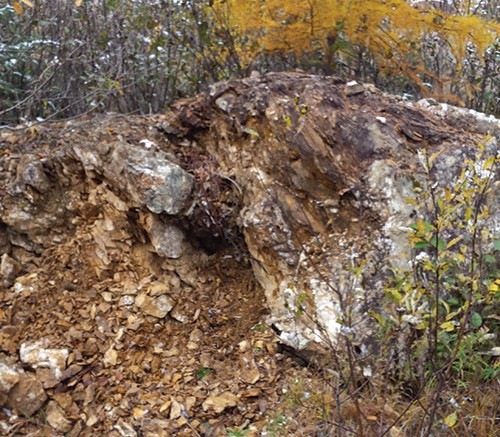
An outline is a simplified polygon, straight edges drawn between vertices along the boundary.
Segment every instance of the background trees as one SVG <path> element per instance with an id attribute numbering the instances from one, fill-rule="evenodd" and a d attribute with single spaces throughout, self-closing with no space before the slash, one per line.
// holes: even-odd
<path id="1" fill-rule="evenodd" d="M 0 113 L 4 122 L 15 122 L 22 117 L 29 118 L 67 117 L 95 110 L 148 113 L 163 111 L 172 100 L 199 91 L 202 84 L 225 77 L 225 72 L 218 68 L 219 54 L 212 50 L 225 37 L 207 24 L 207 11 L 203 2 L 191 1 L 180 2 L 172 0 L 98 0 L 88 1 L 38 0 L 8 3 L 0 7 Z M 231 61 L 227 60 L 226 70 L 234 71 Z"/>
<path id="2" fill-rule="evenodd" d="M 22 119 L 66 118 L 91 111 L 162 112 L 173 100 L 200 91 L 206 85 L 217 80 L 247 75 L 252 70 L 266 71 L 298 68 L 322 74 L 334 74 L 371 82 L 388 91 L 407 94 L 411 98 L 431 96 L 498 115 L 500 111 L 500 50 L 498 8 L 494 0 L 468 1 L 338 0 L 138 0 L 21 0 L 6 2 L 0 7 L 0 118 L 2 124 L 15 123 Z"/>
<path id="3" fill-rule="evenodd" d="M 408 94 L 415 97 L 432 95 L 441 99 L 495 113 L 499 112 L 498 91 L 500 87 L 499 76 L 500 47 L 498 38 L 500 26 L 492 20 L 496 10 L 492 2 L 453 1 L 355 0 L 290 0 L 286 2 L 279 0 L 252 0 L 243 2 L 236 0 L 218 1 L 218 8 L 228 3 L 233 25 L 246 35 L 249 50 L 255 49 L 259 62 L 269 56 L 282 68 L 297 67 L 322 73 L 352 77 L 371 82 L 392 92 Z"/>

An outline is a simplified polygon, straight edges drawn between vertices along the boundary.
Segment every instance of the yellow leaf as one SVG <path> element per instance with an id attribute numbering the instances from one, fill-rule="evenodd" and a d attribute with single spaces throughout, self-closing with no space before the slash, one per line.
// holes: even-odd
<path id="1" fill-rule="evenodd" d="M 441 304 L 445 307 L 446 313 L 449 314 L 450 312 L 450 307 L 446 301 L 442 299 L 439 300 Z M 449 320 L 448 317 L 447 320 Z"/>
<path id="2" fill-rule="evenodd" d="M 444 330 L 446 332 L 451 332 L 455 330 L 455 325 L 453 322 L 449 321 L 450 322 L 445 322 L 440 325 L 440 328 Z"/>
<path id="3" fill-rule="evenodd" d="M 259 133 L 252 129 L 245 126 L 243 126 L 242 131 L 250 135 L 258 137 L 260 136 Z"/>
<path id="4" fill-rule="evenodd" d="M 457 413 L 455 412 L 450 414 L 444 419 L 444 423 L 449 427 L 451 428 L 456 425 L 457 419 Z"/>
<path id="5" fill-rule="evenodd" d="M 447 314 L 446 318 L 446 322 L 448 322 L 453 319 L 459 314 L 462 312 L 462 308 L 459 308 L 459 309 L 448 314 Z"/>
<path id="6" fill-rule="evenodd" d="M 460 236 L 453 239 L 447 244 L 446 248 L 448 249 L 450 248 L 463 239 L 463 236 Z"/>
<path id="7" fill-rule="evenodd" d="M 427 328 L 428 326 L 428 324 L 424 321 L 420 322 L 420 323 L 416 325 L 416 329 L 419 330 L 423 330 Z"/>
<path id="8" fill-rule="evenodd" d="M 494 155 L 487 160 L 486 161 L 483 165 L 483 169 L 486 170 L 490 168 L 495 162 L 496 158 Z"/>
<path id="9" fill-rule="evenodd" d="M 28 0 L 21 0 L 22 2 L 23 3 L 28 6 L 28 7 L 33 8 L 34 6 L 32 2 Z"/>
<path id="10" fill-rule="evenodd" d="M 444 195 L 446 203 L 447 202 L 448 202 L 452 199 L 452 195 L 450 190 L 449 188 L 445 188 Z"/>
<path id="11" fill-rule="evenodd" d="M 467 223 L 472 217 L 473 216 L 473 212 L 472 208 L 468 207 L 467 207 L 465 211 L 464 218 Z"/>
<path id="12" fill-rule="evenodd" d="M 417 199 L 410 197 L 405 197 L 404 199 L 406 203 L 413 206 L 417 206 Z"/>
<path id="13" fill-rule="evenodd" d="M 14 10 L 18 15 L 22 15 L 24 11 L 22 5 L 18 2 L 14 2 L 12 5 Z"/>
<path id="14" fill-rule="evenodd" d="M 77 7 L 81 6 L 82 2 L 82 0 L 75 0 L 75 6 Z"/>
<path id="15" fill-rule="evenodd" d="M 437 151 L 439 152 L 436 152 L 430 156 L 429 160 L 429 164 L 432 168 L 432 165 L 434 161 L 441 153 L 441 151 Z"/>

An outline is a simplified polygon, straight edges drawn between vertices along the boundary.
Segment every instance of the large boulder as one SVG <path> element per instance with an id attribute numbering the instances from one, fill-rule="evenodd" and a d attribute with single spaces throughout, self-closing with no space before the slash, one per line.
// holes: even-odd
<path id="1" fill-rule="evenodd" d="M 439 154 L 434 163 L 434 177 L 441 188 L 460 175 L 465 158 L 473 158 L 478 143 L 486 144 L 489 153 L 497 153 L 500 122 L 493 117 L 427 100 L 416 103 L 382 93 L 375 86 L 298 73 L 276 73 L 263 76 L 213 85 L 208 94 L 177 103 L 158 125 L 173 142 L 192 136 L 217 161 L 220 173 L 235 181 L 242 194 L 242 205 L 238 218 L 251 259 L 255 276 L 264 289 L 271 313 L 270 320 L 280 332 L 283 341 L 298 349 L 335 340 L 345 324 L 347 307 L 357 310 L 349 314 L 360 338 L 369 334 L 368 311 L 377 307 L 392 268 L 409 268 L 410 250 L 407 236 L 416 208 L 406 201 L 414 195 L 414 187 L 423 182 L 422 152 Z M 499 191 L 498 182 L 488 200 L 493 216 L 492 231 L 497 234 L 500 228 Z M 297 312 L 299 302 L 308 302 L 310 314 L 298 321 Z M 355 276 L 351 268 L 363 262 L 362 274 Z"/>
<path id="2" fill-rule="evenodd" d="M 416 103 L 382 93 L 375 86 L 298 73 L 275 73 L 262 76 L 215 84 L 204 94 L 175 103 L 171 112 L 159 116 L 126 118 L 112 115 L 98 120 L 75 121 L 39 132 L 39 143 L 4 157 L 0 169 L 6 177 L 0 211 L 1 247 L 3 284 L 12 285 L 21 267 L 28 270 L 27 254 L 38 255 L 60 241 L 69 233 L 85 242 L 88 256 L 98 275 L 109 272 L 125 253 L 134 253 L 137 265 L 163 268 L 150 254 L 166 259 L 184 282 L 196 285 L 196 263 L 204 258 L 198 254 L 236 247 L 245 258 L 248 254 L 255 277 L 264 290 L 270 313 L 269 321 L 281 332 L 281 340 L 298 349 L 334 340 L 343 329 L 346 307 L 357 309 L 350 323 L 361 337 L 370 334 L 366 314 L 379 303 L 390 269 L 408 267 L 409 255 L 407 233 L 415 208 L 405 200 L 413 196 L 415 184 L 422 181 L 421 150 L 439 154 L 435 161 L 436 181 L 442 186 L 458 176 L 465 158 L 474 156 L 474 146 L 481 141 L 491 150 L 498 149 L 499 120 L 431 101 Z M 489 200 L 496 231 L 500 228 L 499 207 L 493 200 L 499 194 L 497 185 Z M 176 303 L 169 297 L 161 308 L 150 315 L 163 318 Z M 309 319 L 297 317 L 298 303 L 307 301 Z M 143 309 L 157 298 L 140 295 L 134 302 Z M 363 261 L 362 274 L 353 277 L 352 267 Z M 66 264 L 78 267 L 82 260 L 68 259 Z"/>

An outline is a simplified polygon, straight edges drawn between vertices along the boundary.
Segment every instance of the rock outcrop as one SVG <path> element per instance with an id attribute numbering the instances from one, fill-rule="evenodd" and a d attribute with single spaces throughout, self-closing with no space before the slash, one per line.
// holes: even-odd
<path id="1" fill-rule="evenodd" d="M 79 252 L 65 261 L 71 270 L 90 264 L 99 280 L 115 276 L 125 254 L 131 254 L 143 271 L 137 276 L 169 274 L 164 295 L 151 295 L 148 280 L 122 293 L 121 305 L 134 306 L 161 320 L 170 313 L 184 320 L 178 298 L 179 282 L 195 287 L 208 254 L 228 249 L 237 251 L 230 256 L 250 259 L 254 276 L 264 290 L 272 324 L 281 332 L 281 340 L 299 349 L 334 338 L 341 332 L 344 300 L 350 299 L 363 310 L 357 312 L 359 319 L 379 299 L 390 266 L 405 266 L 408 249 L 406 230 L 414 210 L 404 199 L 412 196 L 414 183 L 422 177 L 417 150 L 437 151 L 438 182 L 443 184 L 453 179 L 476 143 L 488 141 L 489 149 L 497 147 L 496 138 L 485 140 L 486 130 L 498 136 L 499 122 L 491 118 L 486 121 L 455 111 L 452 118 L 429 103 L 414 104 L 378 91 L 374 86 L 298 73 L 277 73 L 254 78 L 215 84 L 206 94 L 178 102 L 169 114 L 147 117 L 108 116 L 98 120 L 77 120 L 54 127 L 34 127 L 21 146 L 6 132 L 2 138 L 5 150 L 0 167 L 2 174 L 0 220 L 1 268 L 4 287 L 24 288 L 17 278 L 31 271 L 43 253 L 71 238 L 80 240 Z M 314 324 L 298 322 L 293 311 L 300 296 L 307 296 Z M 346 279 L 350 268 L 363 259 L 363 274 L 354 282 Z M 359 323 L 359 330 L 370 329 L 367 324 Z M 492 211 L 498 215 L 498 206 L 491 204 Z M 458 113 L 467 126 L 458 123 Z"/>
<path id="2" fill-rule="evenodd" d="M 342 329 L 345 301 L 353 299 L 350 304 L 356 307 L 359 319 L 350 322 L 359 327 L 359 338 L 367 335 L 366 313 L 378 303 L 391 267 L 408 267 L 410 249 L 406 236 L 415 209 L 405 200 L 414 196 L 414 186 L 422 181 L 423 173 L 418 150 L 440 154 L 435 163 L 437 182 L 443 187 L 459 175 L 465 158 L 472 158 L 475 145 L 486 143 L 490 153 L 497 153 L 500 122 L 493 117 L 427 100 L 416 103 L 382 93 L 373 86 L 301 74 L 270 74 L 264 77 L 218 84 L 211 87 L 209 94 L 179 103 L 158 125 L 173 142 L 183 141 L 186 137 L 202 147 L 219 166 L 218 172 L 235 181 L 242 198 L 238 221 L 250 254 L 255 275 L 265 291 L 272 321 L 281 332 L 282 340 L 299 349 L 316 342 L 332 341 Z M 298 322 L 293 312 L 298 300 L 305 295 L 313 307 L 311 311 L 314 322 L 308 327 Z M 498 234 L 499 209 L 494 200 L 499 194 L 498 183 L 489 201 L 494 217 L 492 222 Z M 364 264 L 363 274 L 354 282 L 349 270 L 362 260 Z"/>

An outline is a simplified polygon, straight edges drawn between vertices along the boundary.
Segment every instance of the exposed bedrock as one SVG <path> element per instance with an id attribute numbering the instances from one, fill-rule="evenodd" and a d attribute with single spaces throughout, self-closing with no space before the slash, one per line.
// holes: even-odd
<path id="1" fill-rule="evenodd" d="M 145 259 L 153 253 L 157 260 L 192 266 L 179 268 L 187 282 L 195 282 L 200 253 L 230 249 L 238 251 L 243 260 L 248 256 L 256 279 L 264 289 L 270 313 L 269 319 L 281 333 L 282 340 L 295 348 L 313 348 L 329 338 L 334 340 L 341 330 L 345 301 L 355 308 L 357 336 L 364 339 L 370 332 L 367 313 L 381 298 L 390 268 L 408 266 L 409 252 L 407 230 L 415 210 L 405 199 L 414 196 L 414 187 L 424 179 L 418 151 L 440 152 L 435 162 L 435 180 L 441 188 L 459 175 L 465 158 L 474 156 L 474 146 L 481 141 L 493 153 L 498 148 L 499 120 L 479 114 L 429 101 L 414 103 L 381 92 L 373 86 L 299 73 L 273 73 L 264 76 L 214 84 L 207 93 L 176 103 L 169 114 L 146 117 L 110 116 L 40 128 L 28 150 L 9 145 L 11 152 L 1 157 L 2 187 L 0 238 L 1 270 L 4 286 L 14 286 L 16 275 L 25 273 L 41 253 L 69 238 L 88 238 L 97 275 L 111 269 L 121 252 L 136 250 Z M 493 231 L 500 229 L 498 182 L 489 196 Z M 299 296 L 307 296 L 310 322 L 298 320 L 294 312 Z M 353 279 L 349 270 L 360 261 L 364 262 L 362 275 Z"/>

